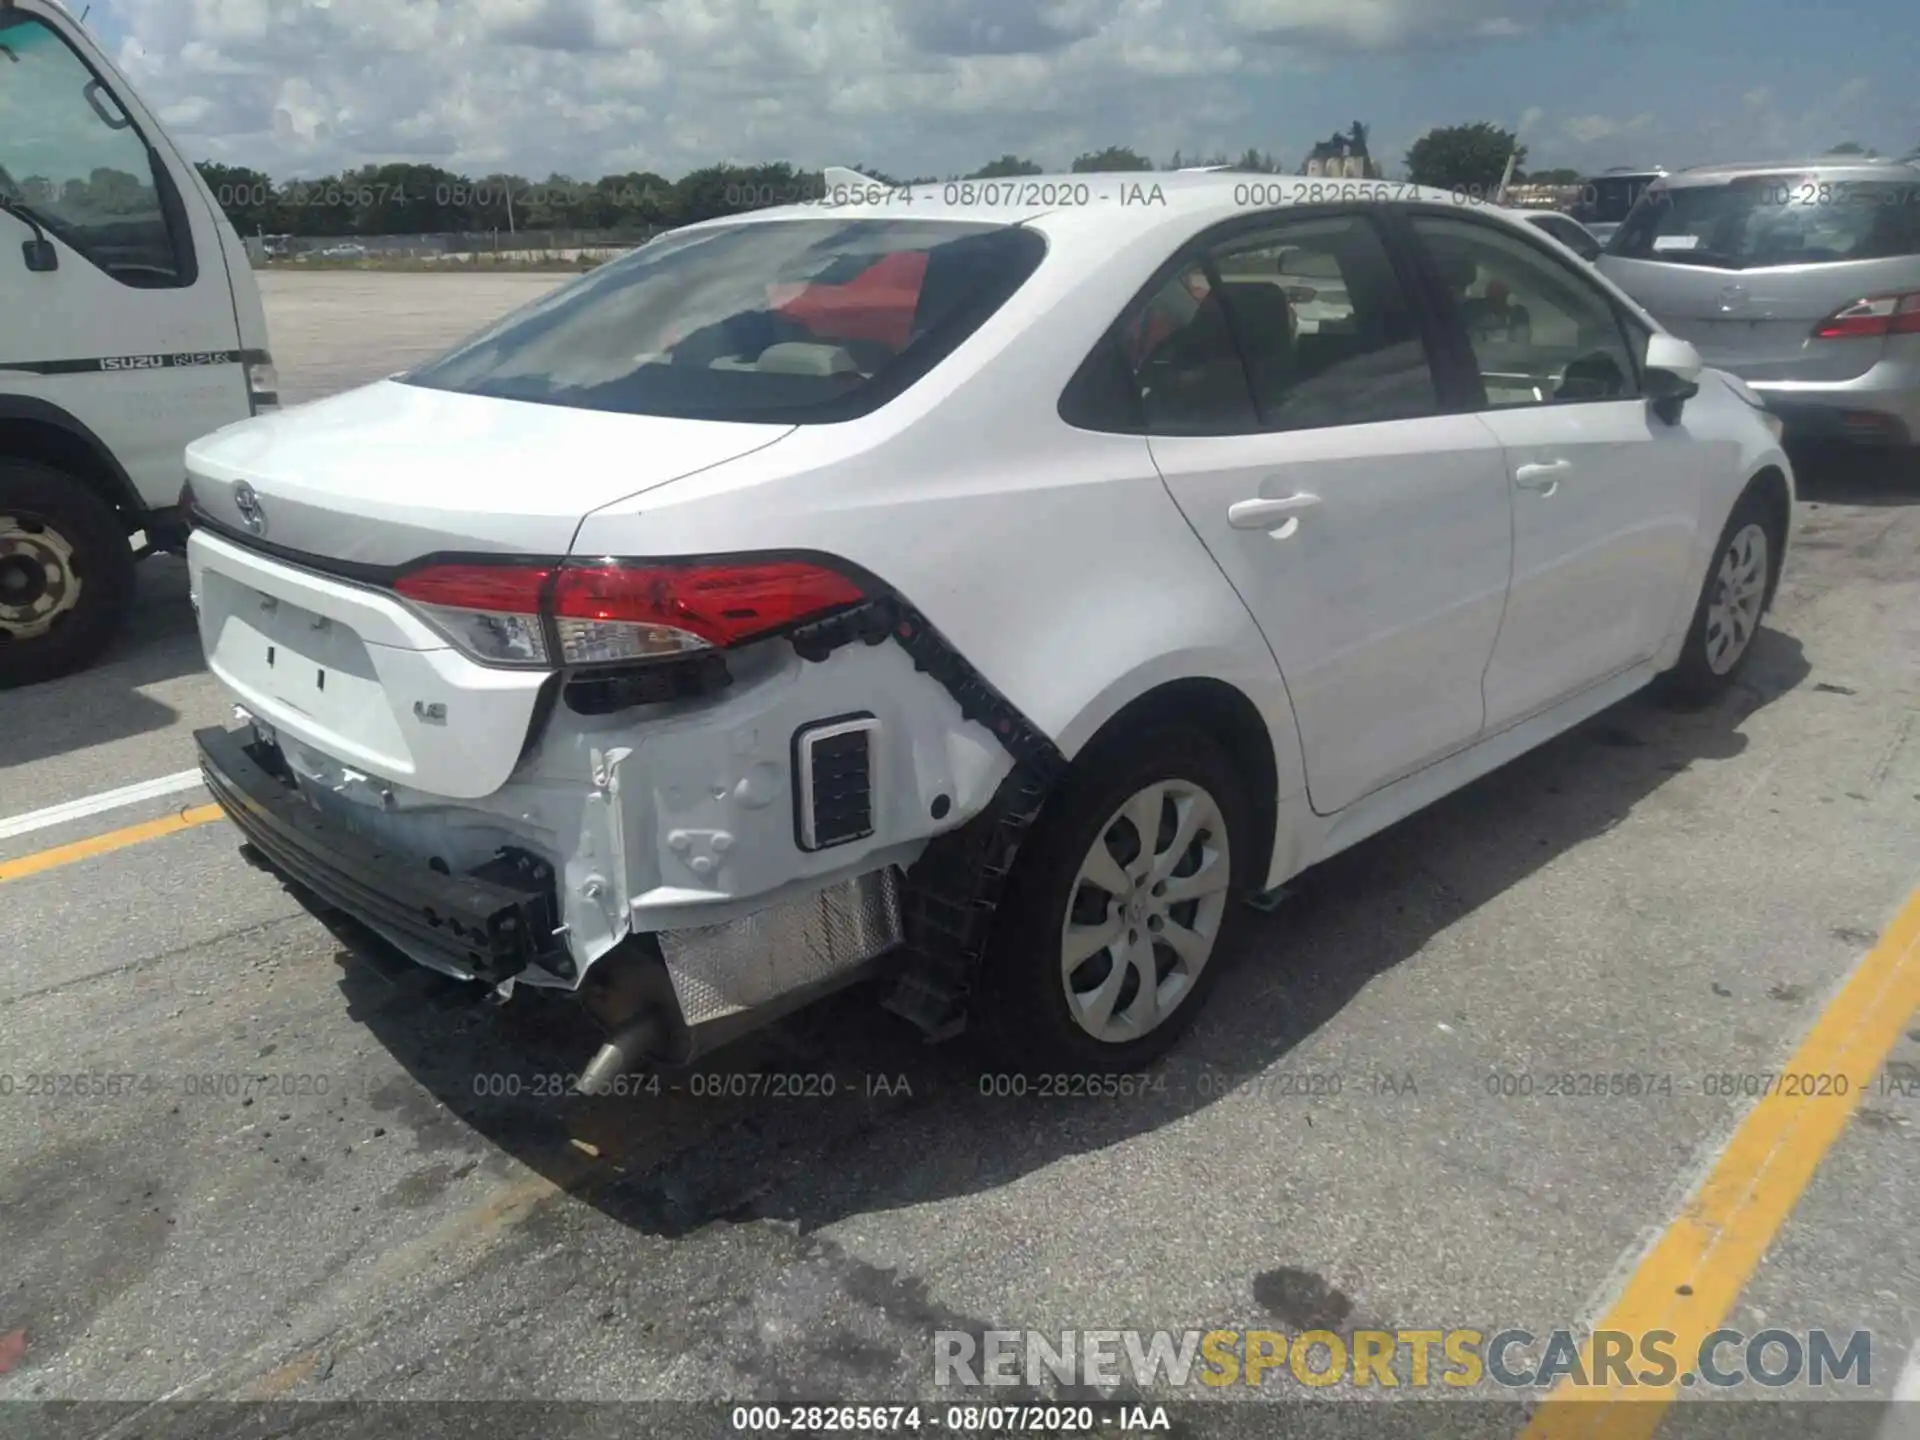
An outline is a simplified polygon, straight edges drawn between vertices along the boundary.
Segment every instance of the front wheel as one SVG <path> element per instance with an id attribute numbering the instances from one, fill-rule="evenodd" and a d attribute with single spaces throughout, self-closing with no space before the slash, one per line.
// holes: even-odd
<path id="1" fill-rule="evenodd" d="M 1781 559 L 1782 539 L 1759 496 L 1749 491 L 1735 507 L 1720 538 L 1678 662 L 1663 678 L 1667 696 L 1683 705 L 1705 705 L 1730 688 L 1748 658 L 1775 581 L 1775 570 Z"/>
<path id="2" fill-rule="evenodd" d="M 0 688 L 30 684 L 81 669 L 98 657 L 112 641 L 130 605 L 134 584 L 134 561 L 129 541 L 114 511 L 83 482 L 63 472 L 35 462 L 0 460 Z"/>
<path id="3" fill-rule="evenodd" d="M 1004 1060 L 1023 1070 L 1108 1073 L 1137 1068 L 1168 1050 L 1192 1021 L 1219 971 L 1214 961 L 1246 880 L 1243 869 L 1252 850 L 1241 783 L 1223 750 L 1202 732 L 1183 728 L 1161 729 L 1080 759 L 1019 854 L 976 999 L 975 1016 Z"/>

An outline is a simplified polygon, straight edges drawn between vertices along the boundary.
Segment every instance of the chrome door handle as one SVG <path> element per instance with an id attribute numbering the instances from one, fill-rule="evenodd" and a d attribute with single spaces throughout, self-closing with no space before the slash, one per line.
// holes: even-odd
<path id="1" fill-rule="evenodd" d="M 1226 513 L 1231 528 L 1246 530 L 1272 529 L 1281 522 L 1321 503 L 1318 495 L 1303 492 L 1275 499 L 1247 499 L 1232 504 Z"/>
<path id="2" fill-rule="evenodd" d="M 1564 458 L 1550 462 L 1522 464 L 1514 470 L 1514 482 L 1518 488 L 1549 494 L 1556 488 L 1560 478 L 1571 469 L 1571 462 Z"/>

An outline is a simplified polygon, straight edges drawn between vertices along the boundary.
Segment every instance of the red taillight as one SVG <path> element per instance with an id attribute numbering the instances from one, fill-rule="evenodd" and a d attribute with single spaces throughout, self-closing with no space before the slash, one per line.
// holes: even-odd
<path id="1" fill-rule="evenodd" d="M 562 569 L 552 607 L 567 660 L 575 662 L 629 659 L 709 647 L 726 648 L 863 599 L 862 589 L 839 573 L 805 561 L 771 561 L 672 566 L 606 564 Z"/>
<path id="2" fill-rule="evenodd" d="M 492 612 L 538 615 L 546 586 L 553 574 L 553 567 L 474 564 L 433 566 L 401 576 L 393 588 L 400 594 L 423 605 Z"/>
<path id="3" fill-rule="evenodd" d="M 731 647 L 865 599 L 860 586 L 832 569 L 805 561 L 772 560 L 684 565 L 608 562 L 589 565 L 536 566 L 473 564 L 433 566 L 399 578 L 394 589 L 426 610 L 449 635 L 477 658 L 494 663 L 551 664 L 543 619 L 550 619 L 559 645 L 558 664 L 590 664 L 662 658 L 697 650 Z"/>
<path id="4" fill-rule="evenodd" d="M 1840 309 L 1821 322 L 1813 332 L 1815 338 L 1827 339 L 1877 337 L 1905 334 L 1920 334 L 1920 291 L 1867 297 Z"/>

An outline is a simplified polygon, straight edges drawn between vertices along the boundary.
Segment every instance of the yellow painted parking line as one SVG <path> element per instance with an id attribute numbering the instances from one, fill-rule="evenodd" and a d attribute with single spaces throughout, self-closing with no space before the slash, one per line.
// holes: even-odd
<path id="1" fill-rule="evenodd" d="M 224 813 L 218 804 L 209 804 L 182 810 L 173 815 L 133 825 L 8 861 L 0 861 L 0 883 L 23 878 L 153 839 L 173 834 L 220 819 Z"/>
<path id="2" fill-rule="evenodd" d="M 1663 1329 L 1676 1337 L 1670 1349 L 1685 1373 L 1706 1337 L 1722 1325 L 1771 1242 L 1876 1077 L 1920 1002 L 1920 891 L 1916 889 L 1873 949 L 1818 1017 L 1781 1075 L 1846 1076 L 1845 1094 L 1787 1095 L 1777 1090 L 1759 1101 L 1741 1124 L 1696 1192 L 1631 1274 L 1613 1308 L 1594 1329 L 1638 1335 Z M 1576 1386 L 1563 1379 L 1535 1414 L 1520 1440 L 1647 1440 L 1682 1387 L 1677 1381 L 1665 1387 Z M 1595 1382 L 1591 1340 L 1581 1354 L 1582 1371 Z"/>

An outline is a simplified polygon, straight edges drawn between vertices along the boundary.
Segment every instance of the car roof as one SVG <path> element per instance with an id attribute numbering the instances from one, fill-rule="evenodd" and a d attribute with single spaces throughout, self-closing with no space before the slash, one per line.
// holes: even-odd
<path id="1" fill-rule="evenodd" d="M 1723 184 L 1745 177 L 1776 174 L 1812 175 L 1829 180 L 1920 180 L 1920 167 L 1898 160 L 1848 156 L 1829 158 L 1742 162 L 1698 166 L 1665 176 L 1669 188 Z"/>
<path id="2" fill-rule="evenodd" d="M 881 182 L 830 193 L 829 200 L 847 195 L 843 203 L 806 203 L 765 208 L 717 218 L 685 229 L 749 222 L 863 216 L 902 221 L 969 221 L 1032 225 L 1052 236 L 1090 225 L 1140 235 L 1179 220 L 1200 228 L 1245 212 L 1343 199 L 1386 199 L 1466 206 L 1447 190 L 1393 181 L 1274 175 L 1255 172 L 1184 170 L 1070 173 L 892 187 Z M 1473 209 L 1510 214 L 1491 204 L 1474 204 Z"/>

